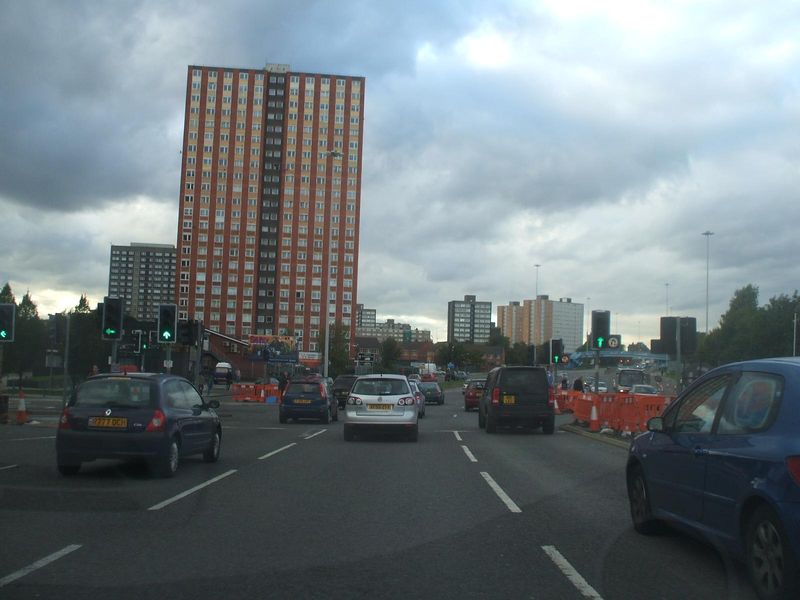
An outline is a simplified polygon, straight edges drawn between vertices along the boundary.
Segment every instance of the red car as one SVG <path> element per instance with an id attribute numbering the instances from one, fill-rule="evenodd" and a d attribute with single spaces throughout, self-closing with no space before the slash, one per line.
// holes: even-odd
<path id="1" fill-rule="evenodd" d="M 479 401 L 485 386 L 485 380 L 481 379 L 472 379 L 467 381 L 466 388 L 464 392 L 464 408 L 466 412 L 473 409 L 478 409 L 479 405 Z"/>

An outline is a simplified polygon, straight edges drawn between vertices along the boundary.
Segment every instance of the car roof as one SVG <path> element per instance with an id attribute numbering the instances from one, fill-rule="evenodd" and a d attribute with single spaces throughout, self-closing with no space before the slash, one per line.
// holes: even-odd
<path id="1" fill-rule="evenodd" d="M 395 374 L 382 374 L 374 373 L 372 374 L 362 375 L 357 378 L 360 379 L 397 379 L 405 381 L 408 381 L 406 377 L 407 376 Z"/>
<path id="2" fill-rule="evenodd" d="M 86 381 L 113 378 L 130 378 L 134 379 L 161 380 L 171 378 L 186 379 L 179 375 L 175 374 L 140 372 L 130 372 L 128 373 L 100 373 L 87 378 Z"/>

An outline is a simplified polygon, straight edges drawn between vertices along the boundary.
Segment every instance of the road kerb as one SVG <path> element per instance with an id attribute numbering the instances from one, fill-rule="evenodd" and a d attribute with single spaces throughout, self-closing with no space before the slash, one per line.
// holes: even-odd
<path id="1" fill-rule="evenodd" d="M 567 424 L 569 425 L 561 425 L 559 429 L 576 434 L 604 443 L 628 450 L 630 445 L 629 441 L 618 440 L 599 433 L 590 433 L 577 426 Z"/>

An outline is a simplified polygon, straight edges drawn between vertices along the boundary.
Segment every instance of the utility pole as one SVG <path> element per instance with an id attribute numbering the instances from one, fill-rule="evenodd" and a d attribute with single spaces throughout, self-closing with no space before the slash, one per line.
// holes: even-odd
<path id="1" fill-rule="evenodd" d="M 68 371 L 69 359 L 70 337 L 70 329 L 71 313 L 67 312 L 66 319 L 66 324 L 65 345 L 63 366 L 62 393 L 62 405 L 66 406 L 68 399 Z"/>

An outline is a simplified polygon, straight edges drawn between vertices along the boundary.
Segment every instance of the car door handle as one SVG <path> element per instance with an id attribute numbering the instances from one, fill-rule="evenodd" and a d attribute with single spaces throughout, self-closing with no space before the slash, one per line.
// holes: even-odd
<path id="1" fill-rule="evenodd" d="M 709 449 L 700 447 L 699 446 L 694 448 L 693 452 L 695 456 L 699 457 L 702 456 L 706 456 L 710 454 Z"/>

